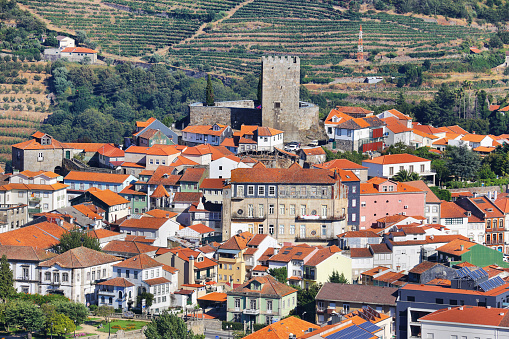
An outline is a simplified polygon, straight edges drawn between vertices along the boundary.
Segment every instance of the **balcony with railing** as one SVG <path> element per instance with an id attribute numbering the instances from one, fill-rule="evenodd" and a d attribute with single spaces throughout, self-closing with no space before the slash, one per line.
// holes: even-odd
<path id="1" fill-rule="evenodd" d="M 41 213 L 41 208 L 39 207 L 35 207 L 37 208 L 28 208 L 28 213 L 31 214 Z"/>
<path id="2" fill-rule="evenodd" d="M 231 220 L 239 220 L 258 221 L 263 221 L 268 217 L 265 213 L 261 215 L 259 214 L 248 215 L 245 210 L 244 211 L 240 209 L 237 211 L 232 213 L 231 216 Z"/>
<path id="3" fill-rule="evenodd" d="M 346 214 L 335 215 L 337 216 L 331 215 L 324 216 L 318 215 L 300 215 L 296 216 L 295 220 L 301 222 L 305 222 L 305 221 L 309 222 L 330 221 L 338 221 L 345 220 L 346 218 Z"/>
<path id="4" fill-rule="evenodd" d="M 244 309 L 243 312 L 243 314 L 250 315 L 256 315 L 260 314 L 260 310 L 258 309 Z"/>

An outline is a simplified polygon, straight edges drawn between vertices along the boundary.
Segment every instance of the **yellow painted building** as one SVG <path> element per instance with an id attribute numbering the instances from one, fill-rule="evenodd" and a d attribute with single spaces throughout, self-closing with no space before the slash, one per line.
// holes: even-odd
<path id="1" fill-rule="evenodd" d="M 218 271 L 218 282 L 230 283 L 235 284 L 240 284 L 244 283 L 246 275 L 246 266 L 245 253 L 248 248 L 247 244 L 253 236 L 250 232 L 244 232 L 234 236 L 220 246 L 216 252 L 216 258 L 218 261 L 219 266 Z"/>

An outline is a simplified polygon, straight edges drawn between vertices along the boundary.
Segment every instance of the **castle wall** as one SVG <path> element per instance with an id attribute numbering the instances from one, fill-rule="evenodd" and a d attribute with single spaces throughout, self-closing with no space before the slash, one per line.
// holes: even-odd
<path id="1" fill-rule="evenodd" d="M 201 103 L 196 103 L 189 105 L 190 121 L 190 125 L 211 125 L 216 123 L 230 126 L 235 129 L 240 129 L 241 124 L 250 125 L 261 125 L 262 121 L 261 115 L 261 110 L 254 108 L 254 102 L 251 100 L 242 100 L 240 101 L 216 102 L 214 106 L 205 106 Z"/>

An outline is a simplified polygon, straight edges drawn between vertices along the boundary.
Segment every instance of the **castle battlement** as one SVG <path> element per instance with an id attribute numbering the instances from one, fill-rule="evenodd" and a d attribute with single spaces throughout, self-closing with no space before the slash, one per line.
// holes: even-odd
<path id="1" fill-rule="evenodd" d="M 269 66 L 280 65 L 284 64 L 290 66 L 299 67 L 300 69 L 300 58 L 295 56 L 262 56 L 262 64 Z"/>

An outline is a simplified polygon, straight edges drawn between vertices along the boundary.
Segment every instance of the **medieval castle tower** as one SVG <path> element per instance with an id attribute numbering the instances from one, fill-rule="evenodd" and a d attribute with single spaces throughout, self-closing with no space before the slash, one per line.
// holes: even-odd
<path id="1" fill-rule="evenodd" d="M 305 141 L 306 137 L 312 139 L 319 139 L 323 129 L 318 128 L 319 120 L 318 113 L 320 108 L 314 104 L 300 101 L 300 61 L 299 57 L 283 56 L 263 56 L 262 61 L 262 92 L 261 109 L 256 109 L 253 100 L 246 100 L 223 102 L 216 102 L 214 106 L 205 106 L 201 103 L 194 103 L 189 106 L 190 114 L 190 125 L 210 125 L 216 123 L 228 125 L 235 129 L 240 129 L 241 124 L 250 125 L 260 125 L 285 131 L 285 141 Z"/>

